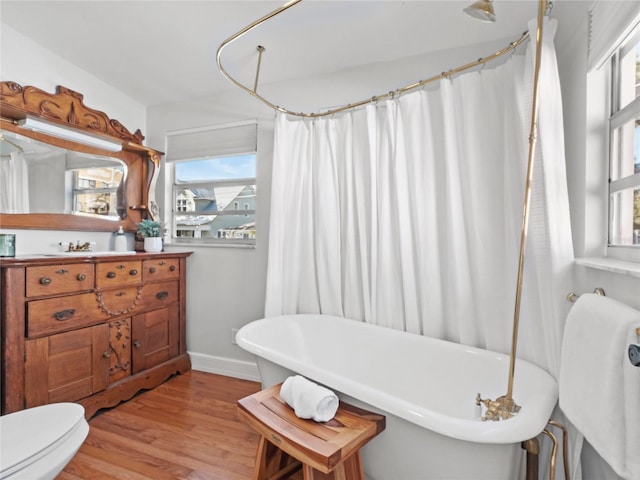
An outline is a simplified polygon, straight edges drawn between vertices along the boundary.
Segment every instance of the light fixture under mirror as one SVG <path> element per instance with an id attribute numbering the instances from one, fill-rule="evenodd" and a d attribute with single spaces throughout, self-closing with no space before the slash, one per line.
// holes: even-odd
<path id="1" fill-rule="evenodd" d="M 74 151 L 38 141 L 12 132 L 2 131 L 2 163 L 0 169 L 0 214 L 27 214 L 32 213 L 81 215 L 115 221 L 124 219 L 127 215 L 126 186 L 128 170 L 127 165 L 119 159 L 100 155 Z"/>
<path id="2" fill-rule="evenodd" d="M 122 144 L 116 142 L 104 139 L 68 128 L 64 128 L 54 124 L 28 115 L 25 119 L 19 121 L 18 124 L 25 128 L 36 131 L 52 135 L 63 139 L 72 141 L 113 152 L 117 152 L 122 150 Z"/>

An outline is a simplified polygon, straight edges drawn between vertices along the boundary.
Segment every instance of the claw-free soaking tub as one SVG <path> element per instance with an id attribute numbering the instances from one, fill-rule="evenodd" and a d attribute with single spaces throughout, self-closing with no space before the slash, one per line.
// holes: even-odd
<path id="1" fill-rule="evenodd" d="M 476 395 L 493 399 L 505 394 L 509 359 L 507 355 L 333 316 L 301 314 L 267 318 L 252 322 L 240 329 L 235 339 L 241 347 L 255 355 L 264 387 L 275 385 L 295 373 L 331 388 L 345 401 L 383 413 L 387 416 L 387 429 L 361 451 L 368 480 L 501 480 L 523 479 L 524 454 L 519 443 L 537 436 L 544 429 L 557 400 L 557 384 L 554 378 L 537 366 L 519 359 L 516 364 L 513 398 L 522 408 L 516 416 L 506 421 L 484 422 L 477 418 Z"/>

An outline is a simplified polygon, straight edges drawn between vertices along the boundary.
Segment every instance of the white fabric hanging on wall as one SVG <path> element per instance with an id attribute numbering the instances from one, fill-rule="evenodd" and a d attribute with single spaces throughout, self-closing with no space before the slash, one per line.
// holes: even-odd
<path id="1" fill-rule="evenodd" d="M 526 57 L 515 55 L 502 65 L 441 80 L 436 88 L 427 88 L 335 117 L 310 120 L 291 119 L 280 113 L 276 118 L 268 274 L 265 313 L 269 316 L 292 313 L 318 313 L 333 314 L 506 353 L 510 351 L 533 88 L 534 41 L 529 43 Z M 553 39 L 557 22 L 546 19 L 540 81 L 540 111 L 528 246 L 525 267 L 518 354 L 557 376 L 563 325 L 570 306 L 564 298 L 570 287 L 573 257 L 566 181 L 561 97 Z M 535 33 L 535 20 L 529 30 Z"/>
<path id="2" fill-rule="evenodd" d="M 23 152 L 17 152 L 15 151 L 10 153 L 10 157 L 0 159 L 0 212 L 17 214 L 20 213 L 29 213 L 29 194 L 28 169 Z"/>

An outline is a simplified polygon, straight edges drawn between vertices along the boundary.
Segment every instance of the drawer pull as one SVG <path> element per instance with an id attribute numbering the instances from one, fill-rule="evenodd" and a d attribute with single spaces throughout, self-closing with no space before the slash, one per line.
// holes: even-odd
<path id="1" fill-rule="evenodd" d="M 166 291 L 161 291 L 156 294 L 156 298 L 159 300 L 162 300 L 168 297 L 169 295 L 170 294 Z"/>
<path id="2" fill-rule="evenodd" d="M 64 321 L 70 319 L 75 313 L 75 309 L 67 309 L 57 312 L 56 311 L 53 315 L 54 318 L 59 321 Z"/>
<path id="3" fill-rule="evenodd" d="M 83 281 L 87 279 L 86 274 L 82 273 L 77 275 L 77 280 L 79 281 Z"/>
<path id="4" fill-rule="evenodd" d="M 149 272 L 152 273 L 156 273 L 157 270 L 156 267 L 150 267 Z"/>
<path id="5" fill-rule="evenodd" d="M 107 278 L 108 278 L 112 279 L 116 277 L 116 273 L 114 272 L 109 272 L 106 274 Z"/>
<path id="6" fill-rule="evenodd" d="M 50 285 L 52 281 L 51 278 L 47 277 L 42 277 L 39 282 L 41 283 L 39 284 L 46 286 Z"/>
<path id="7" fill-rule="evenodd" d="M 176 266 L 175 265 L 171 265 L 169 268 L 170 271 L 172 272 L 176 270 Z"/>
<path id="8" fill-rule="evenodd" d="M 134 347 L 136 348 L 140 348 L 142 345 L 140 341 L 137 340 L 133 342 Z"/>
<path id="9" fill-rule="evenodd" d="M 69 270 L 64 269 L 60 269 L 54 272 L 57 274 L 58 274 L 62 275 L 69 272 L 67 271 Z"/>
<path id="10" fill-rule="evenodd" d="M 131 277 L 132 276 L 136 276 L 138 273 L 137 269 L 131 269 L 129 273 Z"/>
<path id="11" fill-rule="evenodd" d="M 103 357 L 108 359 L 109 357 L 110 359 L 111 353 L 110 351 L 109 351 L 104 351 L 102 355 Z"/>

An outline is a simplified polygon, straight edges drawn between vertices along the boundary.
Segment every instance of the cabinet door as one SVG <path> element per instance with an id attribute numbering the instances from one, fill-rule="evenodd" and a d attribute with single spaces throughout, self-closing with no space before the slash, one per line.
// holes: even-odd
<path id="1" fill-rule="evenodd" d="M 167 307 L 133 316 L 133 333 L 132 370 L 134 374 L 152 367 L 177 356 L 179 352 L 179 308 L 177 304 L 172 304 Z"/>
<path id="2" fill-rule="evenodd" d="M 56 402 L 75 401 L 105 389 L 109 382 L 109 326 L 105 324 L 25 341 L 26 358 L 25 367 L 25 390 L 26 408 Z"/>

